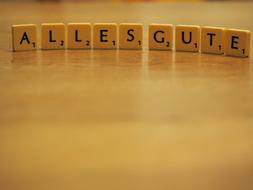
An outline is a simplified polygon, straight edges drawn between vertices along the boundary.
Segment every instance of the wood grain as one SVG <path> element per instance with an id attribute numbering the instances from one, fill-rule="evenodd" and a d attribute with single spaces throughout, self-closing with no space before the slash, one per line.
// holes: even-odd
<path id="1" fill-rule="evenodd" d="M 137 22 L 144 23 L 147 31 L 147 25 L 152 22 L 174 24 L 192 24 L 220 26 L 253 30 L 252 18 L 253 3 L 240 3 L 158 4 L 96 4 L 22 3 L 6 3 L 0 2 L 0 160 L 0 190 L 85 189 L 97 190 L 139 189 L 147 190 L 168 189 L 178 190 L 193 189 L 221 190 L 228 189 L 235 190 L 239 189 L 250 190 L 253 186 L 253 75 L 252 58 L 245 59 L 206 54 L 159 51 L 147 51 L 147 43 L 143 51 L 111 50 L 105 51 L 99 50 L 33 51 L 12 53 L 11 48 L 11 24 L 54 22 Z"/>

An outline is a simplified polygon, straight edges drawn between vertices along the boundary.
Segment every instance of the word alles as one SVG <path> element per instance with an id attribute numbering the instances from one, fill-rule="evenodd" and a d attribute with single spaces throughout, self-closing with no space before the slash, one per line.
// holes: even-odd
<path id="1" fill-rule="evenodd" d="M 219 27 L 203 27 L 191 25 L 177 25 L 174 29 L 173 25 L 167 24 L 150 24 L 148 36 L 149 44 L 149 49 L 156 50 L 169 50 L 197 52 L 205 53 L 222 54 L 243 57 L 248 57 L 250 53 L 250 42 L 251 32 L 247 30 L 227 29 Z M 52 49 L 65 49 L 66 47 L 69 49 L 91 49 L 92 47 L 95 49 L 114 49 L 118 48 L 123 49 L 142 49 L 143 45 L 143 25 L 138 23 L 123 23 L 118 25 L 114 23 L 97 23 L 92 26 L 90 23 L 71 23 L 67 24 L 67 28 L 64 23 L 45 23 L 41 25 L 41 49 L 45 50 Z M 38 45 L 37 36 L 37 26 L 33 24 L 27 25 L 13 25 L 12 27 L 13 51 L 32 50 L 36 50 Z"/>

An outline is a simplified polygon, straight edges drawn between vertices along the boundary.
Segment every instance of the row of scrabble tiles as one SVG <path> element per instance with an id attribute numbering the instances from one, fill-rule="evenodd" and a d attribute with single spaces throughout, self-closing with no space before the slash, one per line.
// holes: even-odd
<path id="1" fill-rule="evenodd" d="M 176 51 L 184 51 L 221 54 L 243 57 L 248 57 L 250 53 L 250 42 L 251 32 L 247 30 L 229 29 L 218 27 L 203 27 L 192 25 L 178 25 L 174 27 L 170 24 L 149 24 L 149 49 L 156 50 L 173 50 L 173 46 Z M 47 50 L 50 49 L 65 49 L 66 46 L 69 49 L 89 49 L 93 47 L 95 49 L 114 49 L 118 48 L 123 49 L 142 49 L 143 45 L 143 25 L 138 23 L 123 23 L 118 25 L 114 23 L 97 23 L 92 26 L 90 23 L 71 23 L 67 24 L 67 34 L 65 24 L 61 23 L 45 23 L 41 25 L 41 49 Z M 13 25 L 12 27 L 13 51 L 32 50 L 37 49 L 37 26 L 33 24 L 28 24 L 26 25 Z M 67 43 L 65 42 L 65 38 L 67 38 Z"/>

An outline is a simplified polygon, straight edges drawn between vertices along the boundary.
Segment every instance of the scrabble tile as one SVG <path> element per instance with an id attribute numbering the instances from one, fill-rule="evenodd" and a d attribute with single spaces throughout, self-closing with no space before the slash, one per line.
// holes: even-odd
<path id="1" fill-rule="evenodd" d="M 113 23 L 95 23 L 93 29 L 93 45 L 95 49 L 116 49 L 117 45 L 117 24 Z"/>
<path id="2" fill-rule="evenodd" d="M 175 30 L 176 34 L 175 41 L 175 49 L 178 51 L 183 51 L 198 52 L 200 47 L 200 28 L 199 26 L 189 25 L 178 25 Z"/>
<path id="3" fill-rule="evenodd" d="M 68 44 L 68 48 L 71 49 L 90 49 L 91 47 L 91 24 L 89 23 L 69 23 L 67 27 Z"/>
<path id="4" fill-rule="evenodd" d="M 201 53 L 208 53 L 219 54 L 223 54 L 224 52 L 223 38 L 224 28 L 218 27 L 210 27 L 206 26 L 201 28 Z"/>
<path id="5" fill-rule="evenodd" d="M 150 24 L 149 27 L 149 49 L 160 50 L 171 50 L 173 46 L 173 26 L 169 24 Z"/>
<path id="6" fill-rule="evenodd" d="M 225 29 L 224 40 L 224 51 L 225 55 L 234 56 L 244 57 L 248 57 L 250 53 L 250 44 L 251 32 L 247 30 L 228 29 L 226 31 Z"/>
<path id="7" fill-rule="evenodd" d="M 62 23 L 45 23 L 41 25 L 41 43 L 42 49 L 64 49 L 65 47 L 65 25 Z"/>
<path id="8" fill-rule="evenodd" d="M 26 25 L 13 25 L 12 28 L 12 37 L 13 51 L 33 50 L 37 49 L 37 26 L 33 24 L 28 24 Z"/>
<path id="9" fill-rule="evenodd" d="M 119 26 L 119 48 L 122 49 L 142 49 L 143 43 L 143 26 L 142 24 L 134 23 L 121 23 Z"/>

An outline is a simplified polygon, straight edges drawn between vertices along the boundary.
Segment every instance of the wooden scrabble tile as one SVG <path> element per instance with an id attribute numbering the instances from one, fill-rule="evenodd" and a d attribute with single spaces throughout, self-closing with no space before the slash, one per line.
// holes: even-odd
<path id="1" fill-rule="evenodd" d="M 175 31 L 176 35 L 175 40 L 175 49 L 178 51 L 183 51 L 198 52 L 200 47 L 200 28 L 199 26 L 191 25 L 177 25 Z"/>
<path id="2" fill-rule="evenodd" d="M 42 49 L 64 49 L 65 47 L 65 25 L 62 23 L 45 23 L 41 25 L 41 43 Z"/>
<path id="3" fill-rule="evenodd" d="M 224 31 L 224 51 L 225 55 L 234 56 L 244 57 L 248 57 L 250 53 L 250 44 L 251 32 L 247 30 L 228 29 Z"/>
<path id="4" fill-rule="evenodd" d="M 91 47 L 91 24 L 89 23 L 69 23 L 67 26 L 68 44 L 68 48 L 71 49 L 90 49 Z"/>
<path id="5" fill-rule="evenodd" d="M 116 49 L 117 45 L 117 24 L 113 23 L 95 23 L 93 29 L 93 45 L 95 49 Z"/>
<path id="6" fill-rule="evenodd" d="M 208 27 L 202 27 L 201 30 L 201 53 L 208 53 L 219 54 L 223 54 L 224 52 L 223 38 L 224 28 L 216 27 L 210 27 L 206 26 Z"/>
<path id="7" fill-rule="evenodd" d="M 119 48 L 122 49 L 142 49 L 143 43 L 143 26 L 142 24 L 134 23 L 121 23 L 119 26 Z"/>
<path id="8" fill-rule="evenodd" d="M 33 50 L 37 49 L 37 26 L 33 24 L 28 24 L 26 25 L 13 25 L 12 28 L 12 37 L 13 51 Z"/>
<path id="9" fill-rule="evenodd" d="M 173 26 L 169 24 L 150 24 L 149 27 L 149 49 L 160 50 L 171 50 L 173 46 Z"/>

